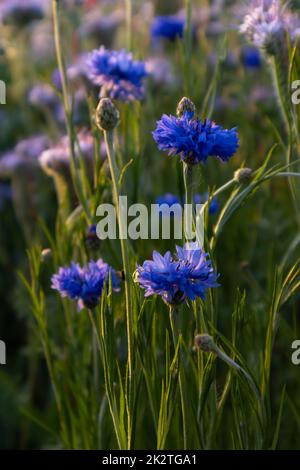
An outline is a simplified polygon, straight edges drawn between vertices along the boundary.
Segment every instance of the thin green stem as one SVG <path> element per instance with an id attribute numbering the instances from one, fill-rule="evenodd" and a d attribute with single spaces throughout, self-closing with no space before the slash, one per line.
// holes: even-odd
<path id="1" fill-rule="evenodd" d="M 132 17 L 133 13 L 132 0 L 125 0 L 126 14 L 126 27 L 127 43 L 127 47 L 128 51 L 132 51 L 133 44 L 132 41 Z"/>
<path id="2" fill-rule="evenodd" d="M 132 309 L 131 292 L 131 278 L 129 258 L 126 240 L 126 229 L 122 213 L 122 208 L 119 203 L 119 189 L 118 185 L 119 175 L 119 171 L 116 164 L 115 153 L 113 143 L 113 132 L 105 131 L 104 134 L 112 182 L 113 194 L 115 204 L 118 216 L 120 240 L 123 264 L 125 280 L 126 313 L 127 317 L 127 328 L 128 350 L 128 358 L 129 376 L 132 377 L 133 363 L 132 357 L 133 329 Z"/>
<path id="3" fill-rule="evenodd" d="M 181 358 L 180 356 L 179 371 L 179 384 L 181 404 L 182 415 L 183 431 L 183 444 L 185 451 L 187 448 L 187 416 L 186 403 L 184 391 L 184 381 L 183 370 L 181 366 Z M 170 323 L 172 334 L 173 341 L 174 351 L 176 351 L 179 339 L 176 329 L 174 319 L 174 315 L 175 311 L 174 307 L 170 306 L 169 311 L 169 315 Z"/>
<path id="4" fill-rule="evenodd" d="M 132 404 L 131 396 L 133 392 L 132 382 L 133 372 L 133 326 L 132 305 L 131 276 L 128 249 L 126 238 L 127 238 L 126 228 L 123 217 L 123 210 L 119 203 L 119 188 L 118 184 L 119 178 L 119 171 L 117 167 L 113 142 L 113 131 L 104 131 L 104 135 L 108 159 L 112 181 L 113 196 L 115 205 L 117 211 L 119 227 L 119 232 L 125 282 L 125 292 L 126 314 L 127 333 L 128 353 L 128 367 L 129 389 L 129 398 L 128 403 Z M 127 446 L 130 450 L 132 446 L 132 422 L 130 409 L 127 406 Z"/>
<path id="5" fill-rule="evenodd" d="M 58 69 L 60 74 L 62 86 L 62 93 L 64 110 L 69 141 L 70 160 L 71 173 L 76 193 L 84 209 L 89 223 L 91 220 L 91 216 L 89 208 L 83 193 L 80 180 L 77 172 L 78 160 L 76 157 L 75 148 L 76 137 L 74 129 L 68 89 L 68 85 L 66 72 L 61 43 L 61 38 L 59 22 L 59 0 L 52 0 L 52 11 L 53 21 L 54 39 Z"/>
<path id="6" fill-rule="evenodd" d="M 192 0 L 185 0 L 185 4 L 186 18 L 184 36 L 184 48 L 185 52 L 184 61 L 184 69 L 185 89 L 185 93 L 188 97 L 190 95 L 192 80 L 191 73 L 192 69 L 191 65 L 192 65 L 191 61 L 192 57 L 192 44 L 193 36 L 192 38 L 193 33 L 192 28 Z"/>
<path id="7" fill-rule="evenodd" d="M 183 161 L 183 175 L 185 194 L 185 204 L 191 205 L 192 209 L 191 216 L 192 229 L 196 228 L 195 227 L 194 212 L 194 203 L 193 180 L 193 167 L 187 163 Z M 188 233 L 187 227 L 185 222 L 184 226 L 185 228 L 185 238 L 187 242 L 191 239 L 191 233 Z M 184 221 L 187 222 L 187 220 Z"/>

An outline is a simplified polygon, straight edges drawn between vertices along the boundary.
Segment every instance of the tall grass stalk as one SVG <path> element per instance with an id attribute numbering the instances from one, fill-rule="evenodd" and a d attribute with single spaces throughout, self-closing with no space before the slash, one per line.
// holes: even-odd
<path id="1" fill-rule="evenodd" d="M 174 349 L 174 355 L 179 345 L 180 350 L 179 359 L 179 383 L 181 406 L 182 415 L 183 437 L 183 447 L 186 451 L 188 443 L 187 432 L 188 427 L 187 416 L 187 396 L 185 392 L 185 384 L 183 364 L 182 349 L 180 343 L 181 339 L 181 335 L 178 334 L 175 324 L 174 316 L 176 315 L 177 309 L 170 305 L 169 310 L 169 318 L 172 334 L 173 343 Z"/>

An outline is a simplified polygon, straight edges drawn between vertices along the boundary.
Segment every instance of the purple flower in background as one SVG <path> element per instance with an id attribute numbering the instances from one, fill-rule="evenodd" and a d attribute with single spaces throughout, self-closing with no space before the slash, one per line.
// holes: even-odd
<path id="1" fill-rule="evenodd" d="M 168 87 L 176 85 L 176 80 L 173 69 L 171 64 L 168 60 L 163 57 L 156 56 L 158 57 L 152 57 L 146 60 L 146 69 L 150 77 L 156 85 L 160 86 L 164 86 Z"/>
<path id="2" fill-rule="evenodd" d="M 217 281 L 218 275 L 214 270 L 209 259 L 197 243 L 188 243 L 183 248 L 176 246 L 176 253 L 173 257 L 169 251 L 163 256 L 157 252 L 153 251 L 153 259 L 145 261 L 142 265 L 138 265 L 135 275 L 135 280 L 145 291 L 145 297 L 156 295 L 160 295 L 166 304 L 172 305 L 180 303 L 188 299 L 193 301 L 198 297 L 204 299 L 207 288 L 218 287 Z"/>
<path id="3" fill-rule="evenodd" d="M 25 26 L 35 20 L 39 20 L 44 17 L 45 9 L 45 1 L 37 0 L 3 0 L 0 6 L 0 18 L 5 25 Z"/>
<path id="4" fill-rule="evenodd" d="M 33 86 L 30 90 L 28 94 L 28 100 L 30 104 L 36 107 L 44 107 L 48 108 L 54 112 L 60 105 L 60 101 L 57 95 L 51 86 L 47 84 L 41 83 L 42 84 L 37 84 Z"/>
<path id="5" fill-rule="evenodd" d="M 14 149 L 7 152 L 0 158 L 0 176 L 4 177 L 8 177 L 12 176 L 15 170 L 23 165 L 31 165 L 38 166 L 38 159 L 45 149 L 49 148 L 50 143 L 48 137 L 41 135 L 37 135 L 22 140 L 18 142 Z"/>
<path id="6" fill-rule="evenodd" d="M 157 123 L 156 129 L 153 133 L 153 137 L 159 149 L 165 151 L 170 155 L 180 155 L 182 160 L 192 165 L 198 164 L 200 162 L 205 163 L 209 156 L 215 156 L 225 162 L 235 153 L 238 147 L 238 136 L 235 128 L 227 130 L 220 126 L 209 120 L 202 121 L 194 117 L 193 113 L 185 112 L 183 116 L 179 118 L 172 115 L 168 116 L 164 114 L 161 119 Z"/>
<path id="7" fill-rule="evenodd" d="M 67 170 L 70 166 L 70 153 L 69 140 L 68 136 L 63 136 L 57 144 L 46 150 L 39 156 L 39 163 L 46 173 L 52 174 L 54 172 Z M 75 146 L 75 157 L 78 158 L 83 157 L 86 163 L 92 163 L 94 156 L 94 140 L 92 134 L 86 130 L 81 130 L 77 136 L 77 143 Z"/>
<path id="8" fill-rule="evenodd" d="M 182 38 L 184 33 L 185 22 L 185 18 L 180 17 L 176 15 L 169 15 L 165 16 L 159 16 L 155 17 L 152 23 L 151 28 L 151 37 L 154 39 L 158 39 L 162 38 L 174 41 L 177 38 Z"/>
<path id="9" fill-rule="evenodd" d="M 95 50 L 88 54 L 86 62 L 87 71 L 87 75 L 91 82 L 100 87 L 101 96 L 107 95 L 111 98 L 123 101 L 141 100 L 144 96 L 144 92 L 143 81 L 147 74 L 144 62 L 133 60 L 133 56 L 125 50 L 115 51 L 110 51 L 102 47 L 99 49 Z"/>
<path id="10" fill-rule="evenodd" d="M 62 81 L 60 72 L 58 68 L 57 68 L 52 72 L 51 79 L 51 80 L 53 84 L 57 90 L 62 91 Z"/>
<path id="11" fill-rule="evenodd" d="M 79 33 L 82 37 L 86 37 L 91 38 L 95 40 L 97 44 L 101 44 L 109 47 L 112 45 L 114 37 L 118 27 L 123 20 L 124 14 L 122 9 L 113 11 L 110 15 L 106 15 L 97 7 L 88 12 L 83 18 L 81 25 L 79 29 Z"/>
<path id="12" fill-rule="evenodd" d="M 285 33 L 289 33 L 291 38 L 294 39 L 300 34 L 300 22 L 297 15 L 288 11 L 287 10 L 287 5 L 283 6 L 280 0 L 253 0 L 249 3 L 249 7 L 247 12 L 240 27 L 240 32 L 246 35 L 251 42 L 258 47 L 265 49 L 271 53 L 274 53 L 274 41 L 281 40 L 284 36 Z"/>
<path id="13" fill-rule="evenodd" d="M 86 265 L 82 267 L 76 263 L 71 263 L 71 265 L 67 267 L 60 267 L 57 273 L 52 276 L 52 288 L 58 291 L 62 297 L 69 297 L 70 299 L 77 300 L 79 309 L 86 307 L 91 309 L 96 307 L 99 303 L 105 283 L 109 284 L 110 278 L 112 283 L 112 287 L 115 292 L 120 291 L 120 286 L 119 281 L 114 270 L 106 263 L 102 259 L 98 259 L 98 261 L 91 261 Z"/>

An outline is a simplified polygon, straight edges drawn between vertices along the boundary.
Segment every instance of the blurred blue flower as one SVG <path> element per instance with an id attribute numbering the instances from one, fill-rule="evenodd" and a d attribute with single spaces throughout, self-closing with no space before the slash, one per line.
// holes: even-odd
<path id="1" fill-rule="evenodd" d="M 132 54 L 123 49 L 119 51 L 109 51 L 102 46 L 99 50 L 95 50 L 88 54 L 86 59 L 87 75 L 91 82 L 101 87 L 101 96 L 108 96 L 113 99 L 117 99 L 123 101 L 141 100 L 144 96 L 143 80 L 147 75 L 146 68 L 144 62 L 133 60 Z"/>
<path id="2" fill-rule="evenodd" d="M 193 113 L 186 112 L 182 117 L 178 118 L 172 115 L 168 116 L 164 114 L 157 124 L 156 130 L 152 133 L 159 149 L 165 151 L 170 155 L 176 155 L 180 154 L 182 160 L 192 165 L 197 164 L 202 161 L 204 164 L 209 156 L 215 156 L 226 162 L 236 151 L 238 147 L 238 136 L 235 128 L 227 130 L 209 120 L 202 121 L 194 117 Z"/>
<path id="3" fill-rule="evenodd" d="M 58 96 L 50 85 L 42 83 L 38 83 L 32 87 L 29 91 L 28 96 L 28 100 L 30 104 L 36 107 L 45 108 L 45 107 L 54 112 L 57 110 L 60 105 L 60 101 Z"/>
<path id="4" fill-rule="evenodd" d="M 159 196 L 157 197 L 155 203 L 159 206 L 158 211 L 160 213 L 163 215 L 165 211 L 164 210 L 164 206 L 166 205 L 169 207 L 173 206 L 178 204 L 180 207 L 181 209 L 181 203 L 179 198 L 171 193 L 166 193 L 165 195 Z M 172 212 L 171 215 L 174 215 Z M 169 210 L 168 213 L 169 215 Z"/>
<path id="5" fill-rule="evenodd" d="M 210 261 L 197 243 L 186 244 L 183 248 L 176 246 L 177 252 L 173 257 L 169 251 L 163 256 L 154 250 L 153 255 L 153 260 L 148 260 L 144 262 L 142 266 L 138 265 L 135 275 L 135 280 L 145 291 L 145 297 L 156 295 L 160 295 L 166 304 L 172 305 L 180 303 L 188 299 L 193 301 L 198 297 L 205 299 L 206 289 L 216 287 L 220 284 L 217 283 L 218 274 L 213 269 Z"/>
<path id="6" fill-rule="evenodd" d="M 58 291 L 62 297 L 69 297 L 70 299 L 77 300 L 79 309 L 86 307 L 91 309 L 98 306 L 105 282 L 109 282 L 110 277 L 111 279 L 113 291 L 119 291 L 119 281 L 114 270 L 106 263 L 101 258 L 97 261 L 90 261 L 86 266 L 82 267 L 78 263 L 73 263 L 68 267 L 60 267 L 57 273 L 52 276 L 52 288 Z"/>
<path id="7" fill-rule="evenodd" d="M 216 214 L 219 210 L 219 205 L 218 201 L 216 197 L 213 197 L 210 202 L 209 207 L 209 214 L 212 215 Z M 209 194 L 207 193 L 203 194 L 195 194 L 194 199 L 194 203 L 197 204 L 204 204 L 209 198 Z"/>
<path id="8" fill-rule="evenodd" d="M 241 59 L 243 64 L 245 68 L 250 69 L 255 69 L 260 68 L 262 64 L 262 60 L 261 55 L 259 49 L 253 46 L 244 46 L 241 51 Z"/>
<path id="9" fill-rule="evenodd" d="M 166 16 L 159 16 L 155 17 L 152 23 L 151 28 L 151 37 L 154 39 L 162 38 L 171 40 L 175 40 L 177 37 L 182 38 L 184 33 L 185 22 L 185 18 L 180 17 L 176 15 L 168 15 Z"/>
<path id="10" fill-rule="evenodd" d="M 163 205 L 167 205 L 169 208 L 175 204 L 179 204 L 181 208 L 181 202 L 179 197 L 171 193 L 167 193 L 164 195 L 158 196 L 156 199 L 156 204 L 163 207 L 159 208 L 160 213 L 164 214 Z M 203 204 L 209 199 L 209 193 L 203 194 L 194 194 L 194 204 Z M 213 215 L 218 212 L 219 208 L 219 203 L 215 197 L 210 201 L 209 210 L 209 214 Z M 167 216 L 169 213 L 167 211 Z M 185 203 L 185 197 L 184 200 Z"/>
<path id="11" fill-rule="evenodd" d="M 41 20 L 44 16 L 44 8 L 43 1 L 37 0 L 3 0 L 0 5 L 0 18 L 5 25 L 25 26 L 35 20 Z"/>

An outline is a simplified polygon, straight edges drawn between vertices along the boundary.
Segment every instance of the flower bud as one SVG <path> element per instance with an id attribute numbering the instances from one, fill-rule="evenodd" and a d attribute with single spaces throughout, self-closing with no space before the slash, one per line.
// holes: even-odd
<path id="1" fill-rule="evenodd" d="M 216 346 L 211 336 L 207 334 L 197 334 L 195 338 L 195 344 L 197 348 L 203 351 L 208 352 L 215 352 Z"/>
<path id="2" fill-rule="evenodd" d="M 196 112 L 196 108 L 194 104 L 189 98 L 185 97 L 183 97 L 177 105 L 176 114 L 179 119 L 185 112 L 187 112 L 195 114 Z"/>
<path id="3" fill-rule="evenodd" d="M 252 176 L 253 171 L 249 168 L 241 168 L 234 172 L 234 180 L 239 183 L 243 184 L 249 182 Z"/>
<path id="4" fill-rule="evenodd" d="M 95 119 L 97 127 L 105 131 L 110 131 L 114 129 L 118 125 L 120 118 L 120 114 L 118 110 L 113 103 L 109 98 L 101 98 L 97 107 L 96 112 Z"/>
<path id="5" fill-rule="evenodd" d="M 41 258 L 42 262 L 46 262 L 50 260 L 52 257 L 52 250 L 49 248 L 45 248 L 47 249 L 43 249 L 41 253 Z"/>

